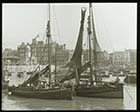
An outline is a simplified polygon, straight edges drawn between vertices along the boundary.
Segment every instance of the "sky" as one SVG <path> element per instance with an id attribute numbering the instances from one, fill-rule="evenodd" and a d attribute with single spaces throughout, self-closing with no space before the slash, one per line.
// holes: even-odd
<path id="1" fill-rule="evenodd" d="M 93 7 L 94 18 L 97 38 L 98 41 L 102 50 L 107 50 L 108 52 L 124 50 L 125 49 L 136 49 L 137 43 L 137 3 L 92 3 Z M 3 3 L 2 6 L 2 44 L 3 48 L 11 48 L 15 49 L 23 42 L 28 43 L 26 42 L 31 43 L 32 39 L 38 34 L 41 36 L 37 39 L 40 40 L 45 40 L 45 35 L 46 27 L 48 19 L 48 4 L 46 3 L 36 3 L 25 4 Z M 87 25 L 88 7 L 89 3 L 52 3 L 51 6 L 51 27 L 52 39 L 57 42 L 61 44 L 66 44 L 66 48 L 69 49 L 74 49 L 75 47 L 78 36 L 80 24 L 81 14 L 81 10 L 82 6 L 87 8 L 85 21 L 84 36 L 84 40 L 83 44 L 87 43 L 86 29 L 87 30 L 86 23 Z"/>

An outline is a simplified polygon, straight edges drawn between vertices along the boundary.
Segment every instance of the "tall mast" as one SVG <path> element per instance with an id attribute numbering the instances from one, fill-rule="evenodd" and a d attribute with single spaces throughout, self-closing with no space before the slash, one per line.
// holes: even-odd
<path id="1" fill-rule="evenodd" d="M 91 16 L 91 13 L 90 8 L 89 6 L 89 10 L 88 23 L 88 29 L 89 43 L 89 60 L 91 65 L 90 66 L 90 81 L 92 85 L 93 83 L 93 76 L 92 78 L 93 71 L 92 66 L 92 62 L 91 49 L 91 33 L 92 35 L 91 26 L 91 18 L 90 20 Z"/>
<path id="2" fill-rule="evenodd" d="M 58 45 L 56 43 L 55 50 L 55 77 L 54 78 L 56 83 L 56 79 L 57 69 L 57 47 Z"/>
<path id="3" fill-rule="evenodd" d="M 96 48 L 96 43 L 97 45 L 96 40 L 96 34 L 94 22 L 93 14 L 92 7 L 92 3 L 89 4 L 91 15 L 91 19 L 93 31 L 93 47 L 94 47 L 93 51 L 94 61 L 94 65 L 95 69 L 94 72 L 95 70 L 94 74 L 95 78 L 95 82 L 97 82 L 96 68 L 97 63 L 97 59 Z"/>
<path id="4" fill-rule="evenodd" d="M 48 55 L 49 69 L 49 86 L 50 88 L 51 80 L 51 51 L 50 53 L 51 49 L 50 51 L 50 45 L 51 33 L 50 20 L 50 3 L 49 5 L 49 18 L 47 26 L 47 29 L 48 33 L 47 31 L 48 43 Z"/>
<path id="5" fill-rule="evenodd" d="M 89 24 L 88 29 L 88 35 L 89 39 L 88 37 L 89 45 L 89 55 L 90 69 L 90 79 L 91 85 L 93 83 L 93 79 L 92 74 L 93 74 L 92 65 L 92 60 L 91 56 L 92 58 L 91 53 L 91 30 L 90 21 L 89 21 L 88 22 L 88 26 Z M 89 20 L 90 17 L 89 15 L 88 20 Z"/>

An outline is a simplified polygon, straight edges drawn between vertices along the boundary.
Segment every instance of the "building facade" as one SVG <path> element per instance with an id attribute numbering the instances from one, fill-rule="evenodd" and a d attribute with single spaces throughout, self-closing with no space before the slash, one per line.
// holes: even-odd
<path id="1" fill-rule="evenodd" d="M 98 65 L 105 65 L 109 63 L 109 53 L 106 51 L 97 51 L 96 54 L 96 61 Z M 89 51 L 90 50 L 87 49 L 83 50 L 83 63 L 87 63 L 85 62 L 89 61 Z M 92 54 L 92 60 L 94 64 L 94 54 L 92 49 L 91 56 Z"/>
<path id="2" fill-rule="evenodd" d="M 132 66 L 136 66 L 137 58 L 136 54 L 136 50 L 128 49 L 130 50 L 125 50 L 125 54 L 127 62 L 127 65 Z"/>
<path id="3" fill-rule="evenodd" d="M 57 45 L 52 48 L 56 50 L 53 51 L 52 58 L 52 64 L 56 64 L 55 63 L 58 65 L 66 65 L 64 64 L 68 63 L 69 59 L 69 52 L 66 48 L 65 44 L 63 45 L 55 44 Z"/>
<path id="4" fill-rule="evenodd" d="M 45 65 L 49 63 L 48 60 L 48 44 L 46 42 L 42 41 L 38 41 L 35 39 L 33 39 L 31 45 L 31 50 L 32 64 L 33 62 L 35 63 L 42 64 L 40 65 Z M 51 59 L 51 64 L 55 65 L 54 64 L 56 63 L 58 65 L 64 65 L 66 62 L 67 64 L 67 62 L 69 58 L 69 53 L 67 49 L 66 50 L 66 45 L 64 44 L 65 45 L 60 45 L 52 41 L 50 44 L 50 49 L 51 53 L 50 51 Z"/>
<path id="5" fill-rule="evenodd" d="M 7 48 L 3 50 L 5 51 L 2 52 L 2 61 L 3 65 L 15 65 L 19 63 L 19 59 L 17 50 L 14 50 L 12 49 Z"/>
<path id="6" fill-rule="evenodd" d="M 21 46 L 20 44 L 17 48 L 18 55 L 20 59 L 19 60 L 19 64 L 23 65 L 27 65 L 25 64 L 29 63 L 29 57 L 28 56 L 29 50 L 27 46 L 23 41 L 21 44 Z"/>
<path id="7" fill-rule="evenodd" d="M 97 63 L 100 65 L 104 65 L 102 66 L 110 64 L 109 63 L 109 53 L 108 52 L 104 50 L 105 51 L 98 51 L 97 54 L 96 59 L 97 57 Z"/>
<path id="8" fill-rule="evenodd" d="M 137 62 L 136 55 L 136 50 L 127 50 L 123 51 L 119 51 L 113 52 L 112 61 L 114 66 L 115 65 L 118 66 L 116 65 L 129 66 L 136 66 L 136 60 Z"/>
<path id="9" fill-rule="evenodd" d="M 113 65 L 125 65 L 127 61 L 126 62 L 126 57 L 125 52 L 121 51 L 116 51 L 114 52 L 113 53 Z"/>

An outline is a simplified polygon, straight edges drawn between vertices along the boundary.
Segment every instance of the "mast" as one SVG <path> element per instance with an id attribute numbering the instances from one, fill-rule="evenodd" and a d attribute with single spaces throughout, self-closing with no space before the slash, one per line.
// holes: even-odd
<path id="1" fill-rule="evenodd" d="M 97 56 L 96 51 L 97 47 L 96 49 L 96 44 L 99 44 L 95 42 L 97 41 L 96 38 L 96 34 L 94 22 L 93 15 L 92 7 L 92 3 L 89 3 L 89 9 L 91 17 L 91 19 L 90 19 L 92 23 L 92 26 L 93 30 L 92 28 L 93 32 L 93 48 L 94 46 L 93 51 L 94 63 L 95 71 L 94 69 L 95 82 L 97 82 L 96 68 L 97 62 Z"/>
<path id="2" fill-rule="evenodd" d="M 88 29 L 89 42 L 89 55 L 90 69 L 90 81 L 92 85 L 93 83 L 93 76 L 92 78 L 93 71 L 92 66 L 92 62 L 91 49 L 91 33 L 92 35 L 91 26 L 91 18 L 90 20 L 91 16 L 91 13 L 90 8 L 89 6 L 89 11 L 88 22 L 88 26 L 87 31 Z"/>
<path id="3" fill-rule="evenodd" d="M 49 18 L 47 26 L 47 34 L 46 34 L 48 38 L 48 55 L 49 69 L 49 88 L 51 84 L 51 58 L 50 45 L 51 33 L 50 20 L 50 3 L 49 5 Z"/>
<path id="4" fill-rule="evenodd" d="M 57 45 L 59 44 L 56 44 L 55 49 L 55 76 L 54 77 L 56 83 L 56 79 L 57 69 Z"/>
<path id="5" fill-rule="evenodd" d="M 91 53 L 91 30 L 90 21 L 89 20 L 88 22 L 88 35 L 89 39 L 88 37 L 89 45 L 89 55 L 90 69 L 90 80 L 91 84 L 93 84 L 93 80 L 92 73 L 93 75 L 92 64 L 92 60 L 91 56 L 92 58 Z M 88 18 L 88 20 L 90 19 L 90 15 Z"/>

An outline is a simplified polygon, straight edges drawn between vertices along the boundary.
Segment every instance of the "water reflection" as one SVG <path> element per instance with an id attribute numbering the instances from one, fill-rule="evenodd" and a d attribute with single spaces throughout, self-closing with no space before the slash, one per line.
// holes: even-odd
<path id="1" fill-rule="evenodd" d="M 78 97 L 74 97 L 73 100 L 50 100 L 42 99 L 26 98 L 13 96 L 7 95 L 4 92 L 2 95 L 2 109 L 7 110 L 45 110 L 66 110 L 115 110 L 132 109 L 136 109 L 136 85 L 125 85 L 124 88 L 124 99 L 113 99 L 103 98 L 105 99 L 100 98 L 96 98 Z"/>
<path id="2" fill-rule="evenodd" d="M 109 99 L 93 98 L 88 98 L 78 97 L 74 97 L 74 100 L 70 101 L 71 100 L 44 100 L 40 99 L 26 98 L 11 96 L 9 96 L 5 95 L 3 101 L 3 106 L 2 104 L 3 109 L 23 109 L 36 110 L 53 109 L 60 110 L 58 109 L 67 110 L 77 109 L 84 110 L 102 110 L 115 109 L 119 109 L 123 108 L 123 100 L 121 99 Z"/>

